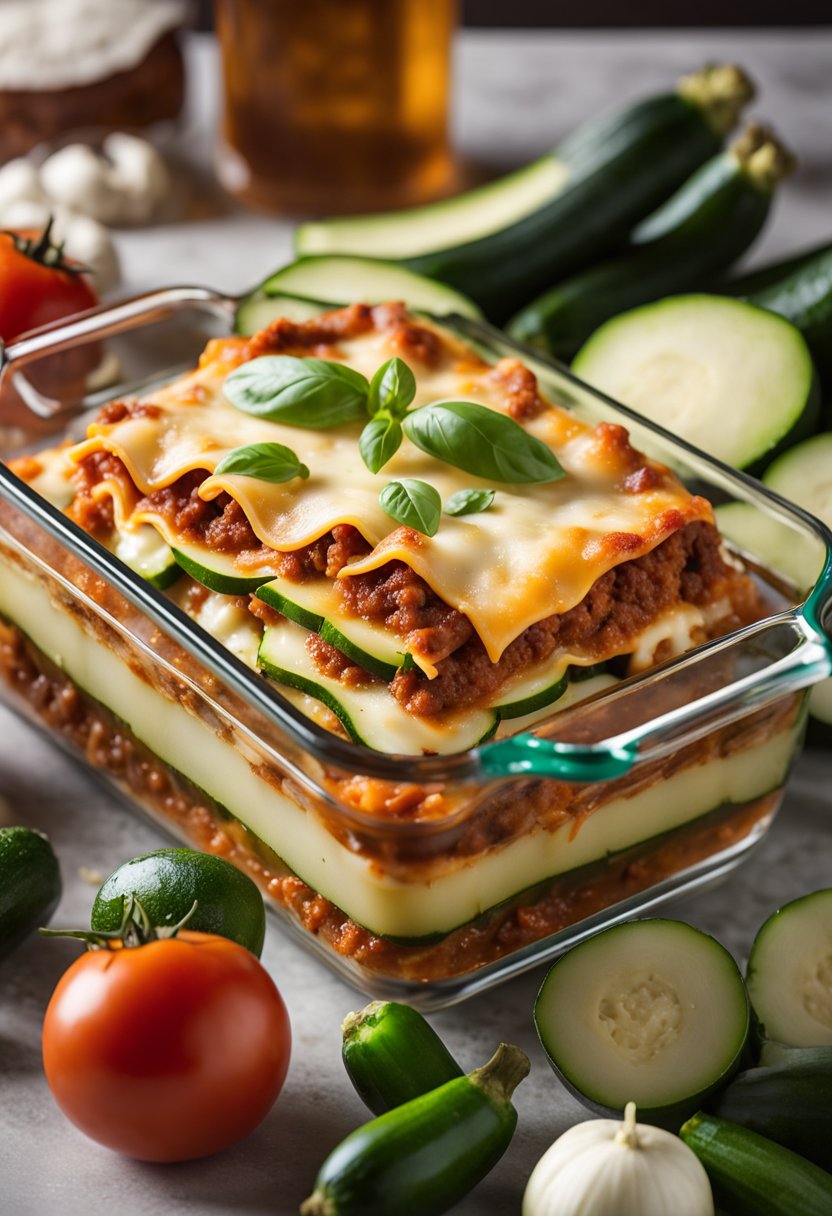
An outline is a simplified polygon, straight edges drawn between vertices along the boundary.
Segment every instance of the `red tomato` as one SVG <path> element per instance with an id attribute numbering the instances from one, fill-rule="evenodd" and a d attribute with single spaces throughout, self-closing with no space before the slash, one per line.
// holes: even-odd
<path id="1" fill-rule="evenodd" d="M 88 951 L 68 968 L 51 997 L 43 1027 L 43 1058 L 47 1080 L 60 1109 L 88 1136 L 117 1151 L 148 1161 L 180 1161 L 213 1153 L 241 1139 L 258 1125 L 270 1109 L 284 1082 L 290 1055 L 291 1031 L 284 1003 L 268 973 L 249 951 L 225 938 L 185 930 L 174 937 L 134 947 Z"/>
<path id="2" fill-rule="evenodd" d="M 65 268 L 68 264 L 61 258 L 59 250 L 51 243 L 48 227 L 44 234 L 25 230 L 16 235 L 0 232 L 0 338 L 7 341 L 28 330 L 95 306 L 98 302 L 95 292 L 83 274 Z"/>

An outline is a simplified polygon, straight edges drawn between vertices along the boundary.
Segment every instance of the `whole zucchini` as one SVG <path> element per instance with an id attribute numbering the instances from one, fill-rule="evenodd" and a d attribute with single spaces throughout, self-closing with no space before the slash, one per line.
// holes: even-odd
<path id="1" fill-rule="evenodd" d="M 698 1113 L 683 1125 L 679 1134 L 700 1159 L 709 1176 L 717 1203 L 735 1216 L 828 1216 L 832 1211 L 832 1176 L 797 1154 L 750 1130 L 714 1116 Z"/>
<path id="2" fill-rule="evenodd" d="M 805 1157 L 827 1171 L 832 1173 L 832 1048 L 793 1049 L 797 1054 L 785 1062 L 775 1065 L 750 1069 L 739 1074 L 713 1101 L 710 1108 L 715 1115 L 748 1128 Z"/>
<path id="3" fill-rule="evenodd" d="M 312 1195 L 301 1205 L 301 1216 L 390 1216 L 394 1213 L 410 1216 L 438 1216 L 456 1204 L 490 1171 L 508 1147 L 518 1118 L 510 1100 L 513 1090 L 529 1071 L 529 1060 L 519 1048 L 503 1043 L 487 1065 L 395 1108 L 354 1131 L 329 1155 L 318 1173 Z"/>
<path id="4" fill-rule="evenodd" d="M 60 898 L 62 888 L 58 863 L 51 845 L 46 836 L 25 826 L 0 827 L 0 957 L 10 952 L 34 929 L 49 919 Z"/>
<path id="5" fill-rule="evenodd" d="M 601 324 L 615 315 L 660 297 L 692 289 L 736 260 L 754 240 L 768 216 L 775 187 L 792 166 L 794 160 L 769 130 L 753 124 L 727 151 L 716 156 L 698 170 L 667 202 L 633 231 L 627 251 L 565 280 L 525 307 L 508 325 L 508 334 L 568 360 Z"/>
<path id="6" fill-rule="evenodd" d="M 780 283 L 794 272 L 832 252 L 832 243 L 827 242 L 804 250 L 773 263 L 769 263 L 752 271 L 738 275 L 734 274 L 719 278 L 713 285 L 712 290 L 725 294 L 748 298 L 757 292 Z"/>
<path id="7" fill-rule="evenodd" d="M 374 1114 L 381 1114 L 464 1074 L 437 1034 L 421 1014 L 410 1006 L 394 1002 L 373 1001 L 359 1012 L 348 1015 L 342 1026 L 342 1056 L 348 1075 L 361 1098 Z"/>
<path id="8" fill-rule="evenodd" d="M 508 208 L 500 206 L 499 182 L 426 208 L 391 215 L 322 221 L 299 229 L 295 246 L 299 253 L 348 253 L 395 259 L 412 270 L 450 284 L 474 299 L 494 321 L 500 322 L 554 280 L 590 262 L 625 238 L 628 231 L 673 191 L 704 161 L 715 154 L 754 90 L 742 70 L 722 64 L 681 79 L 676 90 L 621 107 L 611 115 L 586 125 L 554 152 L 554 159 L 565 171 L 555 175 L 551 196 L 536 197 L 528 210 L 522 202 L 524 192 L 507 191 Z M 422 243 L 415 247 L 409 233 L 423 233 Z"/>
<path id="9" fill-rule="evenodd" d="M 827 399 L 832 395 L 832 245 L 817 251 L 815 256 L 789 269 L 782 277 L 752 289 L 746 296 L 749 302 L 778 314 L 791 322 L 801 331 L 811 351 L 820 375 Z"/>

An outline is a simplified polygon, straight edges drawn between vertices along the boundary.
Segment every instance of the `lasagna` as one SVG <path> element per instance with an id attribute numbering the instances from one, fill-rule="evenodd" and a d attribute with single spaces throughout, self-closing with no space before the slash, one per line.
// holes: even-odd
<path id="1" fill-rule="evenodd" d="M 632 446 L 625 428 L 605 421 L 592 427 L 540 392 L 533 372 L 512 358 L 490 364 L 455 336 L 392 305 L 349 307 L 300 324 L 280 319 L 254 337 L 213 340 L 194 371 L 138 400 L 116 400 L 102 409 L 81 441 L 17 461 L 16 471 L 169 597 L 317 723 L 362 747 L 401 756 L 451 754 L 536 725 L 633 674 L 763 615 L 756 584 L 721 544 L 710 504 Z M 345 830 L 307 796 L 288 797 L 286 781 L 180 694 L 124 656 L 98 625 L 69 612 L 61 627 L 98 641 L 82 658 L 75 637 L 49 647 L 22 618 L 38 596 L 8 556 L 0 609 L 17 634 L 6 654 L 9 679 L 50 681 L 57 700 L 73 687 L 83 703 L 64 733 L 99 728 L 131 749 L 140 796 L 204 847 L 217 848 L 248 868 L 301 924 L 357 963 L 420 982 L 468 971 L 616 902 L 741 838 L 771 809 L 800 730 L 793 701 L 617 782 L 578 786 L 540 778 L 500 787 L 460 814 L 471 792 L 376 779 L 335 769 L 318 774 L 322 789 L 369 828 Z M 362 448 L 366 414 L 321 426 L 318 416 L 242 410 L 229 385 L 276 358 L 300 370 L 349 368 L 370 385 L 391 359 L 413 376 L 397 445 L 374 472 Z M 424 445 L 408 427 L 413 415 L 449 402 L 515 445 L 533 442 L 557 474 L 524 481 L 499 480 L 463 446 Z M 430 526 L 390 508 L 381 491 L 389 484 L 423 487 L 436 507 Z M 229 457 L 263 450 L 289 452 L 295 469 L 273 476 Z M 454 831 L 414 845 L 406 832 L 451 821 Z M 41 594 L 44 616 L 59 611 L 54 592 Z M 646 863 L 644 841 L 657 842 Z"/>

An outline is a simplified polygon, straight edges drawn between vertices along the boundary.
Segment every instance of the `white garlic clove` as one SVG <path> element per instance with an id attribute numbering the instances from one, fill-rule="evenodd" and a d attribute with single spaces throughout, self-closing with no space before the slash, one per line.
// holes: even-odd
<path id="1" fill-rule="evenodd" d="M 146 222 L 151 219 L 168 196 L 171 186 L 170 177 L 164 160 L 155 147 L 146 140 L 126 133 L 118 132 L 110 135 L 104 140 L 103 149 L 111 164 L 111 182 L 121 193 L 124 205 L 124 217 L 135 223 Z"/>
<path id="2" fill-rule="evenodd" d="M 0 213 L 11 204 L 17 202 L 40 203 L 45 202 L 46 196 L 41 186 L 37 167 L 28 159 L 21 157 L 9 161 L 0 168 Z"/>
<path id="3" fill-rule="evenodd" d="M 117 285 L 120 280 L 120 268 L 117 253 L 109 231 L 100 223 L 86 215 L 72 213 L 56 225 L 57 240 L 63 240 L 66 255 L 89 269 L 96 291 L 102 295 Z"/>
<path id="4" fill-rule="evenodd" d="M 108 163 L 90 147 L 83 144 L 71 144 L 59 150 L 46 160 L 41 168 L 40 181 L 50 199 L 103 223 L 117 222 L 121 203 L 120 192 L 111 180 L 111 171 Z"/>

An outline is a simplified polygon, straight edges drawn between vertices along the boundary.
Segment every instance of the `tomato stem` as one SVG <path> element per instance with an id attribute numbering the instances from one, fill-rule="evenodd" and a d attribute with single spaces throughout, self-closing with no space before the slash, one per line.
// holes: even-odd
<path id="1" fill-rule="evenodd" d="M 123 902 L 123 913 L 120 928 L 109 931 L 48 929 L 40 928 L 39 933 L 45 937 L 65 937 L 83 941 L 90 950 L 105 949 L 137 948 L 154 941 L 174 938 L 188 923 L 198 908 L 198 901 L 194 901 L 188 912 L 173 926 L 152 926 L 146 911 L 138 898 L 132 892 Z"/>

